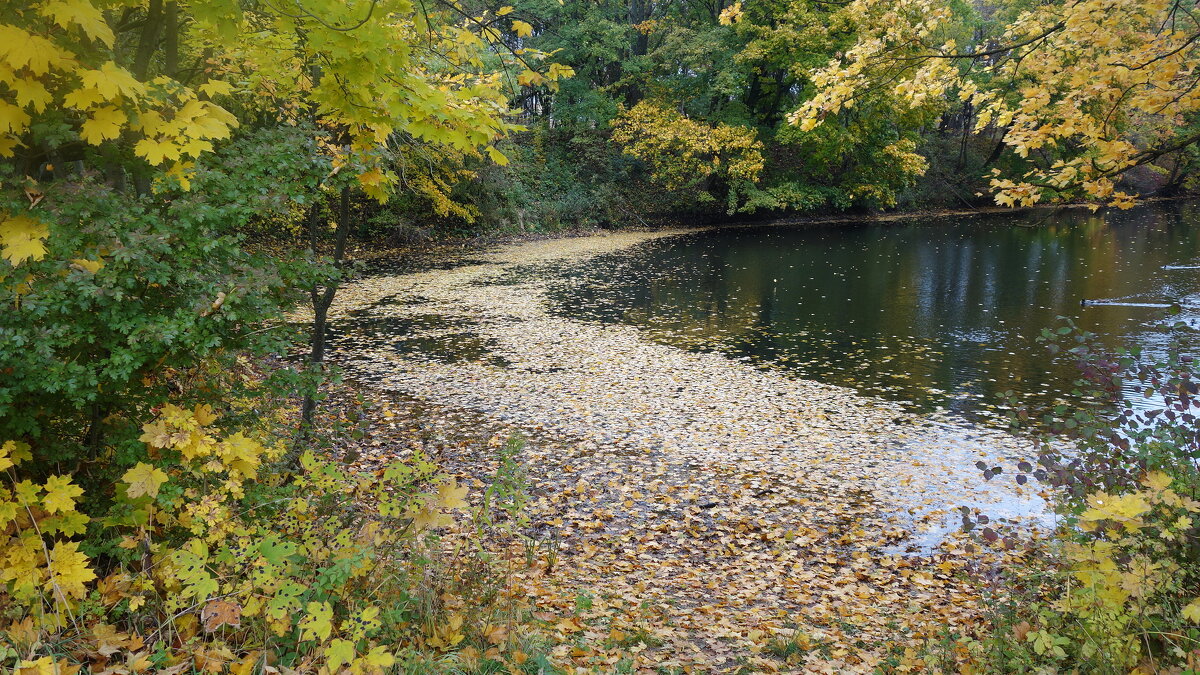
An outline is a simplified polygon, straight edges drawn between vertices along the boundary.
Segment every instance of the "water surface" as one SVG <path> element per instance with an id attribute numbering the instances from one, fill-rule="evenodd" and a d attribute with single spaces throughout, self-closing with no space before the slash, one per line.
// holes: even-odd
<path id="1" fill-rule="evenodd" d="M 1200 204 L 1178 202 L 1143 206 L 1128 211 L 1064 209 L 1013 214 L 813 226 L 768 225 L 716 229 L 659 240 L 556 272 L 550 297 L 554 312 L 580 320 L 638 325 L 653 339 L 690 349 L 721 352 L 732 358 L 907 403 L 919 411 L 942 407 L 973 416 L 998 415 L 998 394 L 1010 389 L 1043 404 L 1068 399 L 1075 370 L 1069 363 L 1052 361 L 1034 339 L 1043 328 L 1059 326 L 1058 316 L 1069 316 L 1110 344 L 1135 344 L 1158 351 L 1168 344 L 1167 328 L 1179 320 L 1200 326 Z M 1180 304 L 1183 313 L 1168 318 L 1164 305 Z"/>

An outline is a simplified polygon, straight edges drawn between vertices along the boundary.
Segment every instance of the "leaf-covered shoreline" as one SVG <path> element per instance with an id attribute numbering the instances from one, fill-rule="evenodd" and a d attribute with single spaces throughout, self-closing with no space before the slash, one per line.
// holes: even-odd
<path id="1" fill-rule="evenodd" d="M 762 372 L 714 354 L 693 354 L 643 340 L 633 328 L 582 324 L 546 314 L 535 275 L 514 279 L 510 269 L 561 260 L 583 265 L 590 256 L 673 234 L 666 232 L 621 234 L 514 244 L 472 254 L 470 262 L 447 269 L 365 278 L 347 287 L 333 311 L 334 323 L 374 328 L 347 331 L 337 343 L 335 358 L 356 378 L 384 391 L 414 396 L 434 406 L 468 410 L 485 420 L 490 434 L 521 433 L 532 438 L 520 458 L 532 470 L 533 523 L 539 536 L 557 538 L 560 563 L 549 577 L 528 579 L 529 590 L 549 604 L 583 590 L 610 599 L 609 620 L 646 601 L 662 612 L 647 619 L 661 644 L 641 658 L 731 669 L 778 637 L 799 634 L 828 648 L 810 653 L 812 663 L 837 663 L 836 668 L 868 668 L 886 655 L 886 645 L 927 637 L 948 626 L 966 626 L 976 619 L 975 586 L 959 573 L 983 563 L 949 532 L 960 504 L 1031 520 L 1043 512 L 1042 498 L 1006 479 L 981 484 L 973 462 L 1022 453 L 1022 440 L 992 430 L 967 428 L 949 420 L 914 416 L 839 388 Z M 488 347 L 466 357 L 395 349 L 396 340 L 444 334 L 461 343 L 465 326 Z M 387 325 L 368 321 L 432 316 L 458 322 L 401 335 L 373 332 Z M 581 666 L 605 655 L 598 650 L 577 658 Z"/>

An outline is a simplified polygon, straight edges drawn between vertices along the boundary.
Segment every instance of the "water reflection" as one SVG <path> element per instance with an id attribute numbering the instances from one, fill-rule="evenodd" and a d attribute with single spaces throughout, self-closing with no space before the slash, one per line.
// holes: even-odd
<path id="1" fill-rule="evenodd" d="M 1063 396 L 1075 374 L 1069 366 L 1050 363 L 1033 338 L 1065 314 L 1114 344 L 1123 340 L 1162 349 L 1164 328 L 1180 319 L 1200 327 L 1200 206 L 1190 202 L 1097 213 L 1074 209 L 1029 214 L 946 218 L 917 222 L 794 227 L 768 226 L 721 229 L 664 240 L 588 262 L 586 267 L 566 271 L 554 282 L 551 298 L 556 312 L 587 320 L 636 324 L 656 339 L 692 349 L 720 351 L 732 357 L 913 404 L 918 410 L 941 406 L 971 414 L 992 414 L 998 393 L 1012 388 L 1047 403 Z M 1158 304 L 1182 304 L 1184 313 L 1168 321 Z M 1082 306 L 1084 300 L 1106 301 Z"/>

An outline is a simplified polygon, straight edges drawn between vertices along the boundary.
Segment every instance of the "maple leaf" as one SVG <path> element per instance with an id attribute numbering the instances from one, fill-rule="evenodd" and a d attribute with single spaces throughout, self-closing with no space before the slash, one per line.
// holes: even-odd
<path id="1" fill-rule="evenodd" d="M 81 87 L 66 94 L 63 99 L 65 106 L 79 110 L 85 110 L 107 100 L 98 89 L 91 87 Z"/>
<path id="2" fill-rule="evenodd" d="M 208 602 L 201 611 L 201 619 L 205 631 L 212 632 L 225 625 L 236 627 L 240 626 L 240 621 L 242 613 L 242 606 L 234 602 L 222 599 L 213 599 Z"/>
<path id="3" fill-rule="evenodd" d="M 48 104 L 53 101 L 53 96 L 40 81 L 29 78 L 14 78 L 8 82 L 16 97 L 17 103 L 26 107 L 31 106 L 39 113 L 43 112 Z"/>
<path id="4" fill-rule="evenodd" d="M 79 542 L 58 542 L 50 554 L 50 561 L 48 567 L 50 575 L 45 588 L 50 589 L 56 585 L 66 594 L 81 599 L 85 593 L 84 583 L 96 578 L 94 571 L 88 565 L 88 557 L 83 553 L 78 551 Z"/>
<path id="5" fill-rule="evenodd" d="M 132 499 L 144 495 L 156 497 L 162 484 L 168 481 L 168 477 L 166 473 L 156 467 L 139 461 L 136 466 L 127 471 L 121 478 L 127 483 L 127 496 Z"/>
<path id="6" fill-rule="evenodd" d="M 306 614 L 299 624 L 302 640 L 314 640 L 323 641 L 329 638 L 332 631 L 332 618 L 333 614 L 332 607 L 326 602 L 309 602 L 306 607 Z"/>
<path id="7" fill-rule="evenodd" d="M 180 155 L 180 148 L 171 142 L 166 140 L 157 140 L 145 138 L 137 143 L 134 148 L 135 154 L 144 158 L 151 164 L 157 166 L 167 159 L 178 159 Z"/>
<path id="8" fill-rule="evenodd" d="M 20 107 L 4 101 L 0 101 L 0 133 L 11 133 L 18 134 L 23 132 L 31 121 L 31 117 Z"/>
<path id="9" fill-rule="evenodd" d="M 25 68 L 35 75 L 43 75 L 49 72 L 52 63 L 58 64 L 70 61 L 70 55 L 49 40 L 41 36 L 32 34 L 15 26 L 9 25 L 0 25 L 0 61 L 4 61 L 14 71 Z"/>
<path id="10" fill-rule="evenodd" d="M 75 511 L 75 499 L 83 494 L 83 490 L 72 483 L 69 476 L 54 475 L 50 477 L 45 484 L 46 494 L 42 501 L 43 506 L 48 513 Z"/>
<path id="11" fill-rule="evenodd" d="M 65 658 L 54 662 L 53 657 L 43 657 L 33 661 L 23 660 L 18 660 L 14 670 L 15 675 L 76 675 L 82 667 L 81 665 L 69 665 Z"/>
<path id="12" fill-rule="evenodd" d="M 425 506 L 417 511 L 413 518 L 412 525 L 418 531 L 422 531 L 433 528 L 445 527 L 453 524 L 453 518 L 449 515 L 429 506 Z"/>
<path id="13" fill-rule="evenodd" d="M 160 419 L 154 422 L 145 424 L 142 428 L 143 433 L 138 440 L 154 448 L 165 448 L 169 447 L 172 441 L 171 434 L 167 429 L 165 421 Z"/>
<path id="14" fill-rule="evenodd" d="M 509 162 L 507 157 L 490 144 L 486 149 L 490 159 L 497 164 L 501 166 L 506 166 Z"/>
<path id="15" fill-rule="evenodd" d="M 366 665 L 377 672 L 385 672 L 395 664 L 395 657 L 383 646 L 375 646 L 365 655 L 361 659 Z"/>
<path id="16" fill-rule="evenodd" d="M 48 227 L 43 223 L 25 215 L 21 215 L 0 220 L 0 256 L 8 260 L 15 266 L 29 259 L 40 260 L 45 256 L 46 250 L 44 241 L 49 235 Z"/>
<path id="17" fill-rule="evenodd" d="M 143 94 L 146 86 L 137 81 L 129 72 L 112 61 L 108 61 L 98 69 L 82 70 L 81 79 L 85 87 L 94 89 L 102 95 L 105 100 L 112 100 L 121 95 L 131 96 Z"/>
<path id="18" fill-rule="evenodd" d="M 206 426 L 210 425 L 218 419 L 219 415 L 213 412 L 212 406 L 205 404 L 197 404 L 193 410 L 193 419 L 201 426 Z"/>
<path id="19" fill-rule="evenodd" d="M 73 265 L 81 270 L 91 274 L 94 274 L 105 265 L 103 259 L 97 260 L 91 260 L 82 258 L 72 259 Z"/>
<path id="20" fill-rule="evenodd" d="M 718 22 L 722 25 L 731 25 L 741 21 L 743 14 L 741 2 L 737 2 L 721 11 Z"/>
<path id="21" fill-rule="evenodd" d="M 112 30 L 105 21 L 101 11 L 87 0 L 53 0 L 42 7 L 39 12 L 44 16 L 51 17 L 57 25 L 66 28 L 72 23 L 79 25 L 87 35 L 100 41 L 109 47 L 113 46 L 115 37 Z"/>
<path id="22" fill-rule="evenodd" d="M 1192 600 L 1182 611 L 1181 616 L 1186 619 L 1194 623 L 1200 624 L 1200 597 L 1199 597 Z"/>
<path id="23" fill-rule="evenodd" d="M 1173 479 L 1167 473 L 1160 471 L 1153 471 L 1146 475 L 1142 481 L 1142 485 L 1160 492 L 1166 490 L 1171 486 Z"/>
<path id="24" fill-rule="evenodd" d="M 227 95 L 232 93 L 233 89 L 231 85 L 226 82 L 214 80 L 211 80 L 197 87 L 200 91 L 210 97 L 221 95 Z"/>
<path id="25" fill-rule="evenodd" d="M 512 23 L 512 29 L 518 37 L 528 37 L 532 35 L 533 31 L 532 25 L 526 22 L 518 20 L 514 20 Z"/>
<path id="26" fill-rule="evenodd" d="M 444 508 L 453 509 L 460 509 L 468 507 L 465 498 L 468 493 L 468 489 L 466 486 L 458 487 L 456 479 L 453 478 L 441 484 L 438 491 L 438 505 Z"/>
<path id="27" fill-rule="evenodd" d="M 190 138 L 187 142 L 180 145 L 179 150 L 181 154 L 196 157 L 206 152 L 211 152 L 214 148 L 210 141 L 197 138 Z"/>
<path id="28" fill-rule="evenodd" d="M 541 74 L 527 69 L 518 74 L 517 80 L 519 85 L 526 86 L 533 86 L 545 80 Z"/>
<path id="29" fill-rule="evenodd" d="M 32 455 L 29 445 L 23 442 L 13 441 L 9 440 L 0 445 L 0 472 L 13 466 L 32 459 Z"/>
<path id="30" fill-rule="evenodd" d="M 90 118 L 81 125 L 80 138 L 93 145 L 99 145 L 105 140 L 119 137 L 122 125 L 126 123 L 128 119 L 124 112 L 112 106 L 105 106 L 95 110 Z"/>
<path id="31" fill-rule="evenodd" d="M 338 672 L 338 668 L 344 664 L 350 664 L 354 659 L 356 653 L 354 644 L 348 640 L 344 639 L 335 639 L 325 648 L 324 653 L 327 660 L 326 667 L 329 672 Z"/>

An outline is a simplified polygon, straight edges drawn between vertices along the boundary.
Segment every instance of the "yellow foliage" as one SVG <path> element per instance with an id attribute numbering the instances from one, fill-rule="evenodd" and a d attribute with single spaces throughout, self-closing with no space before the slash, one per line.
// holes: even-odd
<path id="1" fill-rule="evenodd" d="M 714 175 L 751 183 L 756 181 L 764 166 L 762 147 L 753 129 L 722 124 L 713 127 L 693 121 L 672 110 L 644 101 L 623 112 L 613 122 L 613 140 L 620 145 L 625 153 L 647 162 L 651 167 L 653 180 L 668 189 L 675 190 L 698 185 Z"/>
<path id="2" fill-rule="evenodd" d="M 89 592 L 107 608 L 120 605 L 184 634 L 247 630 L 251 620 L 266 628 L 264 650 L 278 640 L 300 640 L 306 651 L 322 655 L 326 669 L 378 674 L 394 664 L 393 653 L 370 639 L 382 627 L 381 609 L 357 589 L 380 565 L 393 564 L 400 546 L 410 546 L 424 530 L 453 524 L 452 512 L 467 509 L 467 489 L 419 457 L 392 465 L 372 477 L 358 475 L 308 452 L 277 510 L 260 514 L 246 504 L 275 508 L 273 503 L 243 501 L 246 485 L 258 480 L 262 465 L 281 458 L 282 446 L 268 446 L 244 433 L 222 434 L 213 426 L 220 420 L 209 406 L 181 407 L 167 404 L 141 431 L 150 456 L 124 472 L 115 490 L 116 507 L 100 524 L 115 531 L 134 564 L 98 580 L 97 570 L 76 539 L 89 519 L 76 509 L 85 493 L 71 476 L 55 475 L 38 484 L 13 473 L 32 457 L 29 446 L 11 440 L 0 444 L 0 468 L 9 478 L 0 489 L 0 614 L 33 617 L 44 632 L 68 630 Z M 241 658 L 220 641 L 194 641 L 171 656 L 173 664 L 189 661 L 201 672 L 252 671 L 256 657 Z M 141 637 L 101 624 L 88 628 L 102 653 L 123 653 L 132 670 L 151 667 Z M 462 640 L 461 619 L 443 636 L 450 646 Z M 22 664 L 29 673 L 57 665 L 43 658 Z M 380 503 L 377 516 L 362 505 Z"/>
<path id="3" fill-rule="evenodd" d="M 1010 207 L 1079 195 L 1125 208 L 1132 204 L 1131 197 L 1116 190 L 1114 180 L 1126 169 L 1152 160 L 1181 141 L 1174 135 L 1180 119 L 1200 110 L 1200 92 L 1193 84 L 1200 59 L 1194 30 L 1174 28 L 1175 4 L 1164 0 L 1086 0 L 1068 3 L 1011 4 L 1012 20 L 999 35 L 986 36 L 974 46 L 961 46 L 946 37 L 956 29 L 955 18 L 947 4 L 938 0 L 919 0 L 897 3 L 886 0 L 855 0 L 844 11 L 858 26 L 858 41 L 811 77 L 817 93 L 788 118 L 807 132 L 828 116 L 854 105 L 858 96 L 885 86 L 913 106 L 946 105 L 950 91 L 977 108 L 976 130 L 1005 128 L 1004 142 L 1022 159 L 1044 149 L 1063 150 L 1062 160 L 1048 168 L 1036 165 L 1024 176 L 992 180 L 996 202 Z M 971 70 L 957 67 L 958 62 L 972 64 Z"/>
<path id="4" fill-rule="evenodd" d="M 1142 637 L 1139 631 L 1147 616 L 1162 613 L 1162 599 L 1185 592 L 1179 581 L 1181 571 L 1169 548 L 1192 526 L 1188 514 L 1200 512 L 1200 504 L 1173 491 L 1171 478 L 1163 472 L 1151 472 L 1141 481 L 1144 489 L 1117 496 L 1099 492 L 1088 497 L 1088 507 L 1080 517 L 1080 528 L 1096 534 L 1084 543 L 1067 543 L 1063 549 L 1072 582 L 1058 600 L 1056 608 L 1080 626 L 1081 654 L 1117 665 L 1133 666 L 1141 656 Z M 1191 621 L 1200 619 L 1199 599 L 1179 610 L 1179 618 Z"/>

